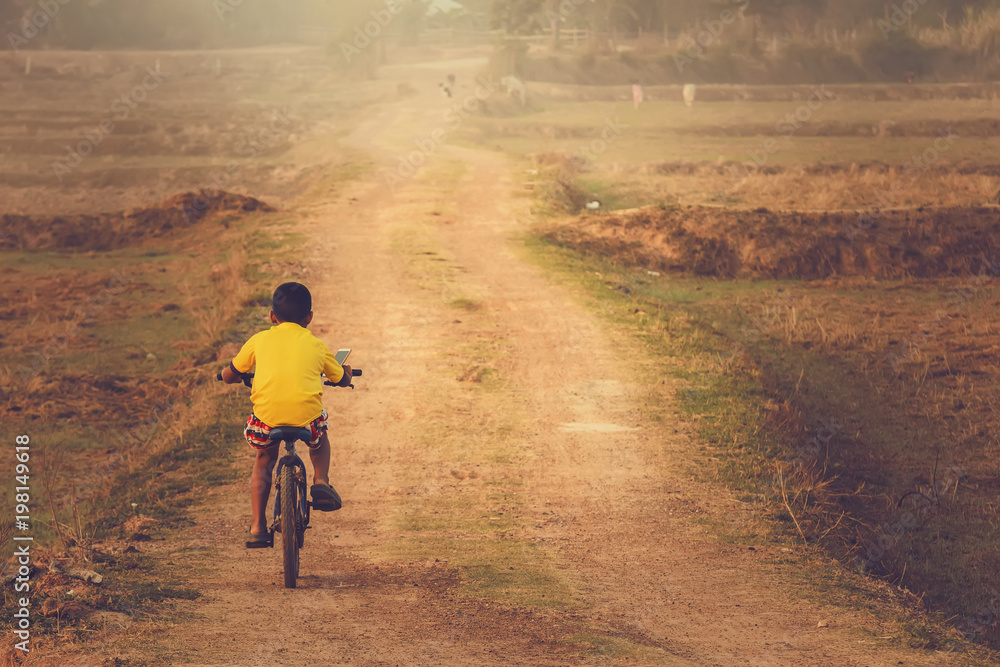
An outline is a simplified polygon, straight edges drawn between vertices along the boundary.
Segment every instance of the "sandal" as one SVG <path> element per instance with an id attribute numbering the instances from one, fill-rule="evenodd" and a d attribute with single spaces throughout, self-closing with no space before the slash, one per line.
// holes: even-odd
<path id="1" fill-rule="evenodd" d="M 327 512 L 339 510 L 342 506 L 342 502 L 340 496 L 330 484 L 316 484 L 311 487 L 312 507 L 317 510 Z"/>
<path id="2" fill-rule="evenodd" d="M 260 548 L 268 548 L 273 547 L 273 533 L 269 532 L 260 534 L 250 532 L 248 539 L 245 544 L 247 549 Z"/>

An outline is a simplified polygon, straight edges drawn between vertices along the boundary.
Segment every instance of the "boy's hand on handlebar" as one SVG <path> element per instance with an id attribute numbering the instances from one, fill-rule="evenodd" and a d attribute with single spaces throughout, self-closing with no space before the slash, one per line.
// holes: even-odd
<path id="1" fill-rule="evenodd" d="M 227 384 L 234 384 L 242 381 L 242 378 L 237 374 L 232 371 L 232 368 L 227 366 L 222 370 L 221 375 L 222 380 Z"/>
<path id="2" fill-rule="evenodd" d="M 252 387 L 252 382 L 253 374 L 249 373 L 237 373 L 233 371 L 231 366 L 223 369 L 221 373 L 218 374 L 217 379 L 224 381 L 227 384 L 235 384 L 241 382 L 248 387 Z"/>
<path id="3" fill-rule="evenodd" d="M 347 387 L 351 386 L 353 379 L 353 371 L 350 365 L 343 365 L 344 373 L 343 377 L 337 384 L 337 386 L 342 387 Z"/>

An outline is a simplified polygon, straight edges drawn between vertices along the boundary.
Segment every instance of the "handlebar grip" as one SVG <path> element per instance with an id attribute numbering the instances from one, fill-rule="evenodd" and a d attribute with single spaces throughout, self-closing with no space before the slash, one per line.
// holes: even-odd
<path id="1" fill-rule="evenodd" d="M 326 386 L 337 387 L 342 386 L 338 383 L 336 383 L 326 380 L 322 383 Z M 357 377 L 362 375 L 362 369 L 352 369 L 352 377 Z M 353 388 L 353 384 L 347 386 Z"/>

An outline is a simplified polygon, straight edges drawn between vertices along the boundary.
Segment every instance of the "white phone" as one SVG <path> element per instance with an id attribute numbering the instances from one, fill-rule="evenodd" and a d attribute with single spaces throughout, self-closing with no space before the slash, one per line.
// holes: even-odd
<path id="1" fill-rule="evenodd" d="M 340 348 L 335 354 L 335 359 L 339 365 L 343 365 L 353 350 L 350 348 Z"/>

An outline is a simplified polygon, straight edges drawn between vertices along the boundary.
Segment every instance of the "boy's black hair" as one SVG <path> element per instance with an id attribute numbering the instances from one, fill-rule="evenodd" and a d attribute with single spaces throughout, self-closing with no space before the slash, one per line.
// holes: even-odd
<path id="1" fill-rule="evenodd" d="M 272 309 L 277 319 L 283 322 L 301 323 L 312 310 L 311 295 L 308 289 L 302 284 L 295 282 L 290 282 L 280 285 L 274 292 L 272 303 Z"/>

